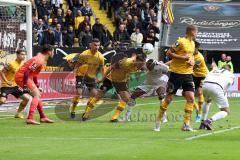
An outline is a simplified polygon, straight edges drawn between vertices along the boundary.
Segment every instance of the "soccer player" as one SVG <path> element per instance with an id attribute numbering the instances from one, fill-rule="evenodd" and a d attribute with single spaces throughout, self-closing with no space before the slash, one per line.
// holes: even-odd
<path id="1" fill-rule="evenodd" d="M 146 78 L 143 84 L 143 85 L 137 87 L 135 91 L 131 94 L 131 98 L 128 104 L 125 121 L 131 121 L 131 115 L 133 106 L 136 104 L 135 99 L 143 95 L 152 91 L 157 93 L 160 101 L 164 98 L 166 92 L 166 88 L 168 80 L 167 72 L 168 72 L 169 67 L 162 62 L 159 62 L 152 59 L 147 59 L 146 62 L 146 74 L 145 76 Z M 166 116 L 164 120 L 165 122 L 167 121 Z"/>
<path id="2" fill-rule="evenodd" d="M 202 117 L 202 121 L 200 126 L 200 130 L 201 129 L 213 130 L 212 123 L 223 118 L 224 118 L 230 113 L 228 100 L 227 97 L 226 92 L 230 86 L 234 83 L 234 75 L 230 72 L 231 68 L 231 66 L 227 64 L 225 65 L 224 65 L 222 69 L 218 70 L 214 70 L 209 73 L 206 77 L 203 84 L 203 88 L 204 100 Z M 219 107 L 220 111 L 213 115 L 211 118 L 207 119 L 209 109 L 212 101 L 214 101 Z"/>
<path id="3" fill-rule="evenodd" d="M 145 55 L 141 54 L 135 55 L 137 54 L 133 54 L 132 57 L 128 58 L 122 54 L 121 53 L 116 56 L 112 58 L 112 62 L 111 66 L 106 66 L 105 71 L 102 78 L 99 82 L 103 81 L 103 83 L 100 88 L 100 90 L 96 96 L 91 99 L 92 100 L 88 102 L 84 115 L 83 113 L 83 119 L 84 121 L 88 119 L 91 112 L 94 107 L 94 106 L 99 99 L 103 97 L 106 92 L 114 87 L 115 87 L 116 90 L 120 99 L 118 107 L 117 107 L 113 116 L 110 122 L 118 122 L 118 118 L 120 114 L 124 109 L 127 103 L 130 98 L 130 93 L 128 92 L 127 83 L 128 78 L 130 73 L 136 72 L 137 71 L 143 67 L 145 59 Z"/>
<path id="4" fill-rule="evenodd" d="M 198 104 L 194 103 L 195 109 L 196 107 L 197 114 L 196 118 L 196 122 L 201 122 L 202 107 L 204 100 L 203 94 L 202 91 L 202 85 L 203 81 L 208 73 L 209 72 L 207 67 L 203 56 L 199 51 L 200 44 L 196 41 L 195 42 L 195 49 L 194 58 L 195 64 L 193 68 L 193 79 L 195 87 L 195 92 L 197 97 L 198 95 Z"/>
<path id="5" fill-rule="evenodd" d="M 161 102 L 160 106 L 159 117 L 159 121 L 156 122 L 156 127 L 155 125 L 154 131 L 160 131 L 160 122 L 162 119 L 168 107 L 171 102 L 173 97 L 179 88 L 182 87 L 184 92 L 184 96 L 186 100 L 184 120 L 184 125 L 183 123 L 182 131 L 195 131 L 191 128 L 190 123 L 190 121 L 193 109 L 194 103 L 194 85 L 192 76 L 193 72 L 194 59 L 193 55 L 195 51 L 195 45 L 194 40 L 196 39 L 197 33 L 198 30 L 196 26 L 190 25 L 186 27 L 186 36 L 178 39 L 176 43 L 167 51 L 167 57 L 168 55 L 172 59 L 170 65 L 170 75 L 167 88 L 167 94 L 163 101 Z"/>
<path id="6" fill-rule="evenodd" d="M 16 59 L 6 64 L 0 73 L 0 75 L 2 79 L 2 84 L 0 90 L 0 105 L 5 103 L 9 94 L 10 94 L 18 98 L 22 99 L 22 101 L 19 106 L 19 107 L 15 116 L 15 118 L 24 118 L 22 114 L 21 113 L 26 106 L 28 102 L 29 99 L 27 94 L 24 94 L 17 85 L 15 81 L 15 75 L 16 73 L 22 65 L 24 60 L 25 60 L 26 54 L 24 50 L 20 49 L 16 51 Z"/>
<path id="7" fill-rule="evenodd" d="M 107 92 L 113 88 L 111 77 L 110 70 L 111 72 L 111 65 L 110 63 L 106 63 L 104 66 L 104 74 L 101 79 L 98 80 L 97 83 L 101 83 L 102 81 L 102 84 L 99 89 L 97 93 L 93 98 L 89 100 L 85 109 L 85 111 L 82 117 L 82 120 L 85 121 L 88 119 L 92 111 L 95 106 L 95 105 Z"/>
<path id="8" fill-rule="evenodd" d="M 126 106 L 131 96 L 128 90 L 127 84 L 128 78 L 130 73 L 136 72 L 141 69 L 144 65 L 145 63 L 146 55 L 144 54 L 133 54 L 132 57 L 128 58 L 124 58 L 117 63 L 118 64 L 113 65 L 111 72 L 112 83 L 116 91 L 119 95 L 120 99 L 119 103 L 114 113 L 110 122 L 118 122 L 118 118 Z"/>
<path id="9" fill-rule="evenodd" d="M 88 102 L 89 103 L 92 99 L 92 98 L 96 96 L 97 92 L 97 88 L 96 90 L 97 85 L 96 80 L 97 82 L 97 74 L 99 69 L 102 74 L 104 73 L 104 57 L 98 50 L 100 46 L 100 41 L 96 38 L 94 38 L 91 43 L 90 45 L 90 49 L 83 51 L 80 55 L 74 70 L 76 77 L 76 95 L 73 99 L 72 101 L 72 105 L 70 106 L 70 110 L 71 118 L 75 119 L 75 110 L 80 100 L 81 95 L 82 97 L 83 88 L 86 86 L 90 92 L 91 97 L 90 98 Z"/>
<path id="10" fill-rule="evenodd" d="M 40 99 L 41 95 L 41 91 L 39 88 L 38 82 L 37 80 L 37 76 L 45 66 L 47 63 L 48 59 L 53 57 L 54 53 L 52 47 L 48 45 L 44 45 L 42 49 L 41 53 L 40 53 L 27 61 L 23 65 L 17 72 L 15 78 L 17 85 L 23 89 L 23 92 L 28 92 L 32 97 L 32 99 L 28 115 L 26 122 L 27 124 L 38 125 L 40 124 L 33 119 L 34 112 L 36 108 L 37 108 L 40 115 L 40 122 L 43 123 L 53 123 L 53 121 L 46 117 L 45 113 L 44 115 L 42 100 Z"/>

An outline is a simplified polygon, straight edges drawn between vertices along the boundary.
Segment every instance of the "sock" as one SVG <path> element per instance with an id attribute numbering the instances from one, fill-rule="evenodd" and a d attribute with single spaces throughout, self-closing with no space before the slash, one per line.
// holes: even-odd
<path id="1" fill-rule="evenodd" d="M 133 107 L 129 107 L 129 105 L 127 108 L 127 112 L 131 114 L 132 110 Z"/>
<path id="2" fill-rule="evenodd" d="M 80 100 L 80 96 L 78 95 L 74 97 L 72 101 L 72 104 L 70 108 L 70 112 L 75 112 L 75 110 L 77 106 L 77 104 L 78 104 Z"/>
<path id="3" fill-rule="evenodd" d="M 155 128 L 158 129 L 160 128 L 160 122 L 156 122 L 156 124 Z"/>
<path id="4" fill-rule="evenodd" d="M 127 110 L 125 117 L 126 115 L 126 119 L 130 119 L 132 112 L 132 108 L 134 107 L 129 107 L 128 105 Z"/>
<path id="5" fill-rule="evenodd" d="M 160 106 L 160 108 L 158 116 L 156 120 L 156 123 L 160 123 L 163 119 L 164 116 L 169 104 L 164 100 L 162 100 Z"/>
<path id="6" fill-rule="evenodd" d="M 38 105 L 38 98 L 34 97 L 33 96 L 30 106 L 29 113 L 27 119 L 33 119 L 34 112 Z"/>
<path id="7" fill-rule="evenodd" d="M 39 100 L 39 102 L 37 108 L 41 119 L 42 118 L 46 118 L 45 113 L 44 115 L 43 107 L 42 100 Z"/>
<path id="8" fill-rule="evenodd" d="M 17 113 L 21 113 L 23 111 L 27 104 L 27 102 L 23 101 L 22 101 L 19 106 L 18 111 L 17 109 Z"/>
<path id="9" fill-rule="evenodd" d="M 204 97 L 203 94 L 199 95 L 198 102 L 199 115 L 200 114 L 202 114 L 202 106 L 204 101 Z"/>
<path id="10" fill-rule="evenodd" d="M 121 100 L 120 101 L 117 108 L 116 109 L 112 117 L 112 120 L 117 119 L 118 119 L 118 118 L 120 114 L 124 109 L 126 107 L 127 103 Z"/>
<path id="11" fill-rule="evenodd" d="M 194 101 L 194 108 L 196 109 L 196 113 L 198 116 L 199 112 L 199 108 L 198 104 Z"/>
<path id="12" fill-rule="evenodd" d="M 220 111 L 218 112 L 211 117 L 212 120 L 215 121 L 219 120 L 220 119 L 225 118 L 228 114 L 228 113 L 224 111 Z"/>
<path id="13" fill-rule="evenodd" d="M 85 110 L 85 113 L 87 113 L 91 112 L 95 105 L 98 100 L 94 97 L 91 97 L 88 102 Z"/>
<path id="14" fill-rule="evenodd" d="M 202 120 L 207 120 L 207 118 L 209 110 L 211 103 L 207 103 L 205 102 L 203 103 L 202 112 Z"/>
<path id="15" fill-rule="evenodd" d="M 191 117 L 193 109 L 194 103 L 187 102 L 185 108 L 184 122 L 186 125 L 190 125 Z"/>
<path id="16" fill-rule="evenodd" d="M 165 110 L 162 120 L 164 121 L 168 121 L 167 114 Z"/>

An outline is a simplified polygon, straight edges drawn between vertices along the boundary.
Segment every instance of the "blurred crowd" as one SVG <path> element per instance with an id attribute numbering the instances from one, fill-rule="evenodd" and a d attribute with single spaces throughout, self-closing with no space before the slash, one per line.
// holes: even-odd
<path id="1" fill-rule="evenodd" d="M 111 19 L 116 28 L 113 34 L 109 31 L 107 25 L 101 23 L 101 19 L 95 18 L 94 13 L 88 1 L 78 0 L 66 0 L 67 4 L 67 10 L 63 9 L 63 0 L 32 0 L 33 8 L 33 44 L 40 46 L 47 44 L 53 45 L 57 47 L 72 47 L 79 46 L 84 48 L 88 48 L 89 44 L 93 38 L 98 38 L 101 42 L 103 49 L 111 45 L 117 45 L 125 43 L 130 43 L 135 46 L 141 46 L 142 43 L 149 43 L 154 44 L 160 40 L 156 37 L 160 31 L 158 25 L 158 0 L 130 0 L 126 1 L 122 0 L 96 0 L 100 5 L 100 10 L 106 10 L 106 14 L 107 18 Z M 94 19 L 95 23 L 91 24 L 91 19 Z"/>

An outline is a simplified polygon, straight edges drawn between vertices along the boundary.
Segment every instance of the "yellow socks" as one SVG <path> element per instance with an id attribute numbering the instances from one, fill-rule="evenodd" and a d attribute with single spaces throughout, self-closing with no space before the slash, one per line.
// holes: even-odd
<path id="1" fill-rule="evenodd" d="M 194 103 L 191 103 L 187 102 L 185 108 L 184 122 L 186 125 L 190 125 L 190 122 L 193 109 L 194 105 Z"/>
<path id="2" fill-rule="evenodd" d="M 21 113 L 23 111 L 27 104 L 27 102 L 23 101 L 22 101 L 19 106 L 18 111 L 17 109 L 17 113 Z"/>
<path id="3" fill-rule="evenodd" d="M 202 114 L 202 106 L 204 101 L 204 97 L 202 93 L 200 96 L 199 94 L 198 104 L 199 110 L 199 114 Z"/>
<path id="4" fill-rule="evenodd" d="M 158 122 L 162 121 L 164 115 L 167 109 L 169 104 L 164 100 L 162 100 L 160 106 L 159 114 L 156 121 Z"/>
<path id="5" fill-rule="evenodd" d="M 18 109 L 17 112 L 14 117 L 16 118 L 20 118 L 23 119 L 24 117 L 22 113 L 21 113 L 24 109 L 26 107 L 27 103 L 26 101 L 22 101 L 20 104 Z"/>
<path id="6" fill-rule="evenodd" d="M 121 100 L 120 99 L 118 106 L 115 111 L 112 117 L 112 120 L 117 119 L 118 119 L 119 116 L 122 111 L 123 111 L 127 104 L 125 103 L 127 102 L 125 102 Z"/>
<path id="7" fill-rule="evenodd" d="M 70 112 L 75 112 L 75 110 L 77 106 L 77 104 L 78 104 L 80 100 L 80 96 L 78 95 L 74 97 L 72 101 L 72 105 L 70 107 Z"/>
<path id="8" fill-rule="evenodd" d="M 91 112 L 95 105 L 98 100 L 94 97 L 91 97 L 88 102 L 85 110 L 85 113 L 87 113 Z"/>

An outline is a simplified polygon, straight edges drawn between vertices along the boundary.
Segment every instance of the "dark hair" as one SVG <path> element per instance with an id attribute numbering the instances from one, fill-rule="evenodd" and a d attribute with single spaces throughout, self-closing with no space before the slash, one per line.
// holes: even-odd
<path id="1" fill-rule="evenodd" d="M 16 54 L 20 54 L 21 52 L 25 52 L 25 50 L 23 49 L 18 49 L 16 52 Z"/>
<path id="2" fill-rule="evenodd" d="M 99 43 L 101 41 L 97 38 L 93 38 L 92 41 L 92 43 Z"/>
<path id="3" fill-rule="evenodd" d="M 195 43 L 195 48 L 199 48 L 200 47 L 200 43 L 196 41 L 194 41 Z"/>
<path id="4" fill-rule="evenodd" d="M 53 27 L 50 26 L 46 29 L 50 30 L 49 29 L 53 30 Z"/>
<path id="5" fill-rule="evenodd" d="M 155 32 L 152 28 L 151 30 L 150 28 L 149 33 L 155 33 Z"/>
<path id="6" fill-rule="evenodd" d="M 137 54 L 136 59 L 136 60 L 145 61 L 146 57 L 146 55 L 144 54 Z"/>
<path id="7" fill-rule="evenodd" d="M 149 59 L 146 63 L 146 67 L 147 67 L 149 71 L 150 69 L 150 71 L 154 68 L 155 64 L 153 59 Z"/>
<path id="8" fill-rule="evenodd" d="M 53 49 L 51 45 L 44 45 L 42 48 L 41 52 L 44 54 L 45 53 L 49 51 L 52 51 Z"/>
<path id="9" fill-rule="evenodd" d="M 137 26 L 136 25 L 135 30 L 138 29 L 140 30 L 140 28 L 141 27 Z"/>

